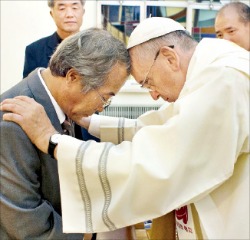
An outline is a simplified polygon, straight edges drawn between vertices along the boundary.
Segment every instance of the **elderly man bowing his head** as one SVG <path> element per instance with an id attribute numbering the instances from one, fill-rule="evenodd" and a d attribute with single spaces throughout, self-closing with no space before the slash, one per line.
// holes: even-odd
<path id="1" fill-rule="evenodd" d="M 48 152 L 49 141 L 56 137 L 55 157 L 58 161 L 61 188 L 64 232 L 76 232 L 108 231 L 149 219 L 153 219 L 176 209 L 177 228 L 180 239 L 249 239 L 249 52 L 231 42 L 219 39 L 204 39 L 198 44 L 179 23 L 167 18 L 150 18 L 141 22 L 133 32 L 129 40 L 128 48 L 132 63 L 132 75 L 141 86 L 149 90 L 154 99 L 162 98 L 167 101 L 158 111 L 151 111 L 134 120 L 96 116 L 91 117 L 89 131 L 107 142 L 99 143 L 91 141 L 84 142 L 58 133 L 49 123 L 40 106 L 33 101 L 22 97 L 5 100 L 0 109 L 15 112 L 3 114 L 5 120 L 14 121 L 21 125 L 33 142 L 44 152 Z M 27 105 L 35 106 L 33 113 L 40 112 L 40 120 L 32 116 Z M 89 121 L 85 119 L 81 124 L 88 127 Z M 42 127 L 35 130 L 36 123 Z"/>
<path id="2" fill-rule="evenodd" d="M 80 122 L 81 118 L 91 115 L 97 111 L 102 111 L 110 102 L 110 98 L 116 94 L 124 83 L 130 71 L 130 60 L 125 45 L 113 37 L 106 31 L 98 29 L 88 29 L 66 38 L 59 46 L 50 61 L 48 68 L 39 68 L 33 71 L 28 77 L 6 92 L 1 95 L 1 100 L 20 95 L 24 95 L 33 98 L 43 106 L 48 115 L 51 122 L 58 133 L 67 133 L 73 136 L 75 123 Z M 65 239 L 83 240 L 83 234 L 63 234 L 62 228 L 61 203 L 57 162 L 49 155 L 41 152 L 30 142 L 27 136 L 21 128 L 14 123 L 2 121 L 2 111 L 1 114 L 0 128 L 1 132 L 0 173 L 0 206 L 1 210 L 0 239 L 41 239 L 46 240 Z M 53 144 L 50 144 L 50 153 L 53 157 Z M 40 120 L 40 115 L 36 114 L 35 118 Z M 30 114 L 32 111 L 32 105 L 30 105 Z M 36 128 L 41 128 L 37 124 Z"/>

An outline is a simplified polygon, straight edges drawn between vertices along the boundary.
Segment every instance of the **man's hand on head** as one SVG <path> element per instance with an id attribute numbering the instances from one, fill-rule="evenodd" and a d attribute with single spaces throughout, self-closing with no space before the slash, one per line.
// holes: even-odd
<path id="1" fill-rule="evenodd" d="M 1 102 L 0 110 L 5 112 L 7 112 L 3 114 L 3 120 L 7 121 L 11 121 L 19 124 L 30 139 L 39 149 L 45 153 L 47 153 L 48 149 L 49 140 L 51 135 L 57 132 L 51 123 L 42 105 L 38 103 L 33 99 L 29 97 L 25 96 L 18 96 L 11 99 L 6 99 Z"/>

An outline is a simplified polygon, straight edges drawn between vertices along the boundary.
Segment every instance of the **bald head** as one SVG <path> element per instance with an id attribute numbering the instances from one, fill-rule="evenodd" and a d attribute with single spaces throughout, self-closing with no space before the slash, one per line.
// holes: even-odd
<path id="1" fill-rule="evenodd" d="M 225 5 L 221 8 L 216 17 L 215 22 L 215 30 L 217 37 L 231 41 L 235 43 L 249 51 L 250 51 L 250 10 L 249 6 L 241 2 L 234 2 Z"/>

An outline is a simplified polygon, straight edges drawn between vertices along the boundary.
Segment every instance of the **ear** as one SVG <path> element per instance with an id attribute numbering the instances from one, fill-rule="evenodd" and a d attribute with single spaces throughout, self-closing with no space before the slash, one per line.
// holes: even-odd
<path id="1" fill-rule="evenodd" d="M 69 84 L 76 82 L 78 82 L 82 79 L 81 78 L 78 73 L 75 69 L 72 68 L 67 72 L 66 77 L 66 83 Z"/>
<path id="2" fill-rule="evenodd" d="M 167 62 L 170 68 L 174 71 L 176 71 L 180 69 L 180 60 L 179 56 L 176 51 L 172 48 L 167 46 L 163 46 L 162 48 L 161 46 L 160 52 L 166 59 Z"/>
<path id="3" fill-rule="evenodd" d="M 53 13 L 50 9 L 50 14 L 53 19 Z"/>

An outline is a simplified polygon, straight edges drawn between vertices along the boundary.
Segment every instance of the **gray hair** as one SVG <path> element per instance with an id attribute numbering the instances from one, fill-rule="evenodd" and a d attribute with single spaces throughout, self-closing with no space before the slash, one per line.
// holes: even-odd
<path id="1" fill-rule="evenodd" d="M 231 2 L 226 4 L 221 8 L 217 14 L 217 16 L 225 10 L 229 8 L 236 10 L 239 16 L 239 20 L 244 23 L 249 23 L 250 19 L 250 8 L 247 4 L 240 2 Z"/>
<path id="2" fill-rule="evenodd" d="M 48 0 L 48 6 L 51 8 L 53 8 L 56 0 Z M 85 4 L 86 0 L 80 0 L 80 1 L 83 7 Z"/>
<path id="3" fill-rule="evenodd" d="M 186 31 L 182 30 L 179 30 L 172 32 L 156 38 L 150 40 L 144 43 L 137 46 L 139 51 L 138 50 L 138 54 L 143 52 L 147 52 L 152 54 L 152 55 L 156 53 L 162 46 L 177 46 L 183 50 L 184 51 L 188 51 L 190 50 L 197 45 L 197 41 Z"/>
<path id="4" fill-rule="evenodd" d="M 83 91 L 86 92 L 92 89 L 98 88 L 104 85 L 113 67 L 117 64 L 124 65 L 127 71 L 127 77 L 130 73 L 130 58 L 127 50 L 125 44 L 111 35 L 108 31 L 96 28 L 91 28 L 79 32 L 64 39 L 58 47 L 52 56 L 49 63 L 49 67 L 53 76 L 65 77 L 67 73 L 70 69 L 75 69 L 82 78 Z"/>

